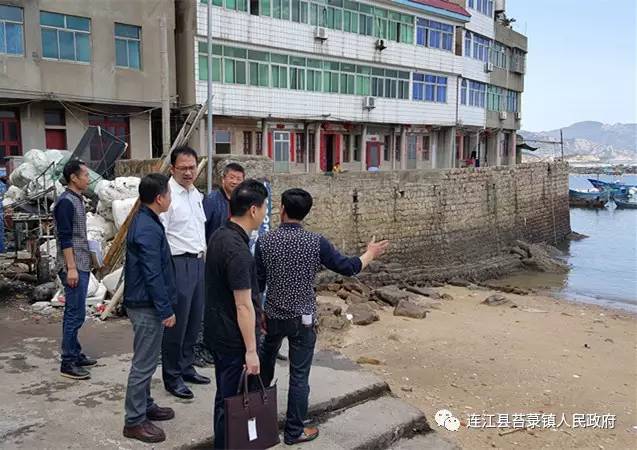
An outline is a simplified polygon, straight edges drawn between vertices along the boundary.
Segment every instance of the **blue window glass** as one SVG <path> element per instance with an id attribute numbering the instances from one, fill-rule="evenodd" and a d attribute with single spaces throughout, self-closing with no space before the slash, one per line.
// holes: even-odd
<path id="1" fill-rule="evenodd" d="M 436 100 L 438 102 L 445 103 L 446 101 L 446 93 L 447 89 L 446 86 L 439 86 L 437 87 Z"/>
<path id="2" fill-rule="evenodd" d="M 425 87 L 425 100 L 428 101 L 433 101 L 435 100 L 435 96 L 434 92 L 435 90 L 435 86 L 431 84 L 426 84 Z"/>
<path id="3" fill-rule="evenodd" d="M 119 67 L 125 67 L 139 70 L 141 67 L 141 27 L 116 23 L 114 32 L 115 36 L 116 60 L 116 65 Z"/>
<path id="4" fill-rule="evenodd" d="M 59 59 L 59 50 L 57 38 L 57 30 L 42 29 L 42 39 L 43 53 L 43 57 L 52 58 Z"/>
<path id="5" fill-rule="evenodd" d="M 83 17 L 64 15 L 63 14 L 41 11 L 40 16 L 43 57 L 64 60 L 83 62 L 91 62 L 90 25 L 90 19 Z"/>
<path id="6" fill-rule="evenodd" d="M 126 67 L 128 66 L 128 48 L 126 40 L 115 39 L 115 48 L 116 64 L 117 66 Z"/>
<path id="7" fill-rule="evenodd" d="M 417 27 L 416 43 L 419 45 L 426 45 L 425 38 L 425 28 L 420 26 Z"/>
<path id="8" fill-rule="evenodd" d="M 16 55 L 21 55 L 24 53 L 23 20 L 23 12 L 22 8 L 4 5 L 0 5 L 0 53 Z"/>
<path id="9" fill-rule="evenodd" d="M 75 60 L 75 50 L 74 33 L 70 32 L 63 31 L 59 31 L 58 33 L 60 53 L 60 59 Z"/>

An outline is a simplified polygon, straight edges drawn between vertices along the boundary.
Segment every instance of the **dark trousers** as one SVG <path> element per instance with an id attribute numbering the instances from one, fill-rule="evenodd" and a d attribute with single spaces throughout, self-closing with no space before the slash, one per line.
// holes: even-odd
<path id="1" fill-rule="evenodd" d="M 261 376 L 265 385 L 269 386 L 273 379 L 276 362 L 276 358 L 284 338 L 288 338 L 289 346 L 289 385 L 285 431 L 285 439 L 297 439 L 302 433 L 304 427 L 303 423 L 307 416 L 310 387 L 309 378 L 316 340 L 316 333 L 314 325 L 306 326 L 302 324 L 301 317 L 291 319 L 281 320 L 267 318 L 267 333 L 261 349 Z"/>
<path id="2" fill-rule="evenodd" d="M 162 375 L 165 386 L 175 387 L 183 383 L 183 375 L 192 375 L 196 372 L 193 366 L 194 358 L 194 346 L 201 328 L 204 306 L 204 258 L 174 257 L 175 269 L 177 284 L 177 304 L 173 306 L 176 318 L 176 325 L 171 328 L 165 328 L 162 344 Z"/>
<path id="3" fill-rule="evenodd" d="M 86 301 L 90 272 L 78 271 L 79 277 L 78 283 L 76 287 L 72 288 L 67 284 L 66 272 L 60 272 L 59 276 L 63 284 L 65 292 L 65 299 L 61 352 L 62 366 L 67 366 L 78 361 L 81 355 L 81 346 L 78 339 L 78 333 L 85 320 L 86 314 Z"/>
<path id="4" fill-rule="evenodd" d="M 161 345 L 164 326 L 155 308 L 130 308 L 126 310 L 133 327 L 134 336 L 133 347 L 133 356 L 128 379 L 125 402 L 125 425 L 130 426 L 138 425 L 146 420 L 146 412 L 154 406 L 154 401 L 150 394 L 152 376 L 157 368 Z"/>
<path id="5" fill-rule="evenodd" d="M 238 388 L 245 361 L 245 355 L 229 355 L 213 351 L 215 367 L 216 395 L 215 393 L 213 426 L 214 432 L 214 449 L 225 449 L 225 414 L 224 399 L 236 395 Z"/>

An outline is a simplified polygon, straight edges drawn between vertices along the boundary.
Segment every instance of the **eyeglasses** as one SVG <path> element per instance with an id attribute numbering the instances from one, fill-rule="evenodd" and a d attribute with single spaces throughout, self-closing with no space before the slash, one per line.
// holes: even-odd
<path id="1" fill-rule="evenodd" d="M 193 172 L 198 168 L 195 166 L 188 166 L 186 167 L 174 167 L 174 169 L 180 172 Z"/>

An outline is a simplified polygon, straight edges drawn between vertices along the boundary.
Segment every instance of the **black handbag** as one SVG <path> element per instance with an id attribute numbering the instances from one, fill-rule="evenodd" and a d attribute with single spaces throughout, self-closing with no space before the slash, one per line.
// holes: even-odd
<path id="1" fill-rule="evenodd" d="M 256 391 L 248 392 L 248 376 L 244 368 L 241 376 L 236 396 L 229 397 L 224 400 L 225 412 L 225 426 L 226 448 L 234 450 L 260 450 L 275 446 L 280 442 L 278 427 L 277 402 L 277 390 L 276 385 L 265 388 L 260 376 L 256 375 L 260 386 Z"/>

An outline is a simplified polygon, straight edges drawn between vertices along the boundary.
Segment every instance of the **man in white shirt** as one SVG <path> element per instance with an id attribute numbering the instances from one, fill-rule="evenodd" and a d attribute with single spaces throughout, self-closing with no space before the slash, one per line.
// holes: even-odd
<path id="1" fill-rule="evenodd" d="M 177 304 L 174 308 L 176 323 L 175 327 L 165 329 L 162 345 L 162 375 L 166 390 L 176 397 L 189 399 L 195 396 L 185 383 L 210 384 L 210 379 L 197 373 L 193 367 L 194 355 L 194 348 L 201 326 L 204 308 L 204 252 L 206 247 L 205 236 L 205 216 L 202 204 L 203 195 L 194 186 L 197 169 L 197 153 L 191 147 L 183 146 L 174 149 L 171 155 L 171 176 L 169 183 L 172 196 L 172 202 L 168 211 L 161 215 L 174 263 L 177 294 Z"/>

